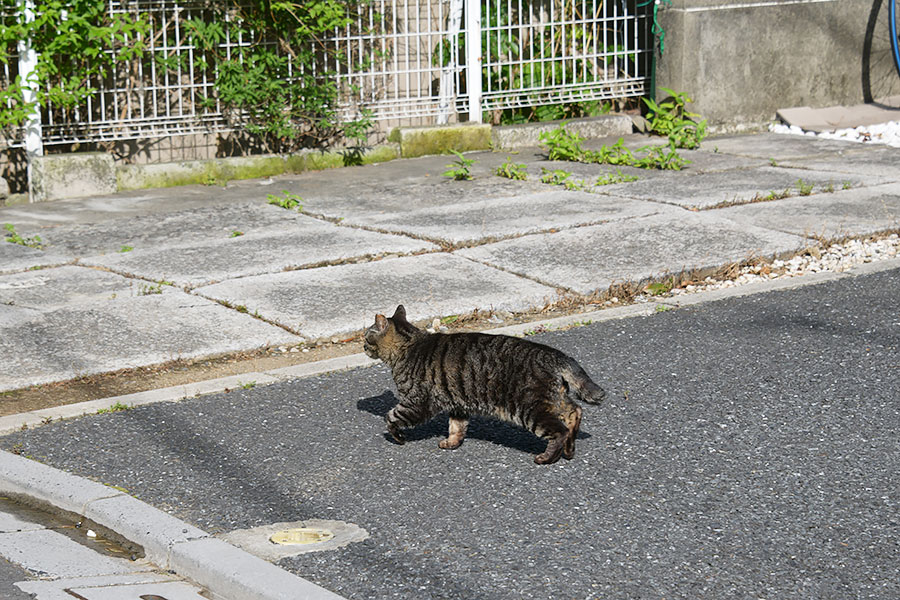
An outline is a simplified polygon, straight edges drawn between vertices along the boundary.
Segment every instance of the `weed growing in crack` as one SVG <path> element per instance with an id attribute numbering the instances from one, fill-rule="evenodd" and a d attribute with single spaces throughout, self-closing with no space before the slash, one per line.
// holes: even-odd
<path id="1" fill-rule="evenodd" d="M 130 410 L 134 408 L 133 406 L 124 404 L 120 402 L 117 402 L 112 405 L 106 408 L 102 408 L 97 410 L 96 414 L 105 414 Z"/>
<path id="2" fill-rule="evenodd" d="M 806 182 L 801 178 L 796 183 L 797 189 L 800 196 L 809 196 L 813 191 L 814 185 Z"/>
<path id="3" fill-rule="evenodd" d="M 472 180 L 473 178 L 470 171 L 470 167 L 476 162 L 474 159 L 467 159 L 459 152 L 455 150 L 450 150 L 457 158 L 457 160 L 447 165 L 448 169 L 442 175 L 458 181 L 465 180 Z"/>
<path id="4" fill-rule="evenodd" d="M 230 237 L 231 238 L 239 237 L 244 235 L 244 232 L 237 230 L 235 230 L 231 232 Z"/>
<path id="5" fill-rule="evenodd" d="M 511 159 L 509 156 L 505 162 L 495 170 L 496 175 L 514 180 L 527 180 L 527 173 L 525 165 L 523 164 L 512 163 Z"/>
<path id="6" fill-rule="evenodd" d="M 295 210 L 299 211 L 303 209 L 302 198 L 295 194 L 289 192 L 285 190 L 280 196 L 275 194 L 268 194 L 267 197 L 268 204 L 272 204 L 288 210 Z"/>
<path id="7" fill-rule="evenodd" d="M 126 253 L 132 251 L 134 248 L 131 246 L 127 245 L 123 245 L 119 250 L 118 252 L 121 253 Z"/>
<path id="8" fill-rule="evenodd" d="M 28 247 L 34 248 L 39 250 L 43 248 L 43 244 L 41 238 L 37 235 L 25 238 L 24 238 L 15 231 L 14 225 L 7 223 L 3 226 L 7 232 L 6 237 L 6 241 L 12 243 Z"/>
<path id="9" fill-rule="evenodd" d="M 599 177 L 596 182 L 597 186 L 609 185 L 614 184 L 637 181 L 639 177 L 633 175 L 629 175 L 622 172 L 621 169 L 616 169 L 615 173 L 608 173 Z"/>
<path id="10" fill-rule="evenodd" d="M 647 169 L 679 170 L 691 162 L 678 155 L 675 142 L 671 139 L 664 145 L 640 147 L 636 152 L 646 154 L 640 157 L 624 146 L 624 138 L 620 138 L 616 143 L 610 146 L 604 145 L 598 151 L 586 150 L 581 147 L 582 138 L 573 132 L 568 132 L 563 124 L 555 130 L 541 133 L 539 137 L 541 143 L 547 147 L 550 160 L 562 160 L 578 162 L 630 166 Z"/>

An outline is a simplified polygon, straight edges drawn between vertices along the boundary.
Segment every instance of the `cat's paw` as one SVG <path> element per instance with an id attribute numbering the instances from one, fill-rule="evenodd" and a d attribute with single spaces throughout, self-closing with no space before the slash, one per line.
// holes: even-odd
<path id="1" fill-rule="evenodd" d="M 439 442 L 438 446 L 442 449 L 456 449 L 461 445 L 462 441 L 449 438 L 449 437 Z"/>
<path id="2" fill-rule="evenodd" d="M 399 428 L 393 427 L 388 427 L 388 432 L 391 436 L 395 442 L 401 445 L 405 444 L 406 440 L 405 437 Z"/>

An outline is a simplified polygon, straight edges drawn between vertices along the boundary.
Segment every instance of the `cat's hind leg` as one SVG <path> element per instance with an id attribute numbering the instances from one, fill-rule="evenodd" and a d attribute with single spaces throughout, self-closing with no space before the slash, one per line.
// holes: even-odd
<path id="1" fill-rule="evenodd" d="M 547 440 L 547 447 L 545 451 L 535 457 L 534 462 L 538 464 L 551 464 L 557 462 L 563 453 L 569 434 L 569 429 L 558 416 L 550 410 L 542 409 L 538 414 L 534 415 L 534 421 L 530 428 L 533 433 L 542 438 Z"/>
<path id="2" fill-rule="evenodd" d="M 571 408 L 566 414 L 562 415 L 562 419 L 568 429 L 568 433 L 564 445 L 562 454 L 565 459 L 569 460 L 574 457 L 575 447 L 575 441 L 580 428 L 582 416 L 582 409 L 578 406 L 572 403 Z"/>
<path id="3" fill-rule="evenodd" d="M 439 442 L 439 447 L 443 449 L 455 449 L 461 445 L 466 434 L 468 423 L 468 415 L 461 412 L 451 411 L 449 418 L 449 429 L 447 438 Z"/>
<path id="4" fill-rule="evenodd" d="M 408 400 L 404 399 L 390 410 L 385 417 L 388 431 L 395 441 L 399 444 L 404 444 L 406 440 L 401 428 L 410 428 L 428 420 L 436 414 L 427 403 L 414 403 Z"/>

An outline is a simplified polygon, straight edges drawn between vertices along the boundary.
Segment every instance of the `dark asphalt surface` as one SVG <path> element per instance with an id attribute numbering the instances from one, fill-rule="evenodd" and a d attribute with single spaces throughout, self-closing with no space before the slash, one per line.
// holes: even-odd
<path id="1" fill-rule="evenodd" d="M 53 424 L 0 439 L 5 449 L 21 442 L 23 451 L 60 468 L 123 487 L 144 500 L 212 532 L 308 518 L 338 519 L 362 526 L 372 537 L 341 549 L 281 560 L 281 566 L 351 599 L 702 598 L 900 599 L 900 269 L 791 291 L 773 292 L 536 336 L 576 357 L 611 396 L 602 406 L 587 406 L 574 460 L 543 467 L 531 462 L 543 444 L 524 431 L 488 420 L 474 420 L 467 441 L 456 451 L 442 451 L 436 445 L 446 431 L 446 417 L 415 430 L 404 447 L 387 440 L 382 417 L 395 401 L 388 371 L 382 366 Z"/>

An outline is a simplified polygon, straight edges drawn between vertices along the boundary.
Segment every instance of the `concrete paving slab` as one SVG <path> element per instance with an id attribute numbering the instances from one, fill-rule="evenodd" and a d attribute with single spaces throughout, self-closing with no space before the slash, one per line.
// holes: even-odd
<path id="1" fill-rule="evenodd" d="M 46 248 L 75 257 L 80 257 L 107 254 L 115 256 L 129 254 L 128 249 L 143 250 L 167 246 L 189 245 L 200 240 L 216 240 L 224 243 L 231 239 L 235 231 L 249 235 L 292 230 L 297 225 L 304 225 L 310 219 L 293 210 L 289 210 L 260 201 L 256 203 L 243 202 L 226 204 L 219 203 L 208 206 L 177 210 L 162 201 L 154 213 L 137 215 L 112 216 L 96 222 L 55 224 L 38 228 L 27 225 L 22 226 L 23 231 L 36 233 L 44 240 Z"/>
<path id="2" fill-rule="evenodd" d="M 556 290 L 462 258 L 446 254 L 430 254 L 418 256 L 388 259 L 366 264 L 334 266 L 239 279 L 197 289 L 195 293 L 210 298 L 246 306 L 251 313 L 257 311 L 266 319 L 298 333 L 311 340 L 353 334 L 370 326 L 377 311 L 391 314 L 398 304 L 404 304 L 410 319 L 417 320 L 470 312 L 477 309 L 492 309 L 518 311 L 543 305 L 556 296 Z"/>
<path id="3" fill-rule="evenodd" d="M 145 583 L 160 583 L 172 580 L 171 578 L 159 574 L 147 572 L 133 574 L 92 577 L 66 578 L 50 580 L 33 580 L 21 582 L 14 584 L 24 592 L 33 595 L 36 600 L 72 600 L 73 596 L 65 590 L 79 587 L 90 587 L 106 586 L 114 589 L 118 586 L 127 586 Z M 131 596 L 130 598 L 139 598 L 139 596 Z"/>
<path id="4" fill-rule="evenodd" d="M 781 162 L 781 166 L 802 169 L 852 174 L 860 176 L 872 176 L 877 177 L 884 181 L 900 181 L 900 147 L 874 146 L 866 146 L 865 152 L 848 152 L 839 157 L 823 157 L 803 159 L 792 159 Z"/>
<path id="5" fill-rule="evenodd" d="M 128 560 L 99 555 L 94 551 L 55 531 L 43 530 L 0 534 L 0 554 L 38 576 L 45 577 L 85 577 L 105 575 L 121 575 L 140 570 L 138 566 Z"/>
<path id="6" fill-rule="evenodd" d="M 612 283 L 638 281 L 688 269 L 701 269 L 744 260 L 753 257 L 771 256 L 806 246 L 806 241 L 799 237 L 751 226 L 738 225 L 709 213 L 696 213 L 673 208 L 657 215 L 615 223 L 569 230 L 550 235 L 544 234 L 525 237 L 458 251 L 454 254 L 472 258 L 512 273 L 527 274 L 539 281 L 584 294 L 607 290 Z"/>
<path id="7" fill-rule="evenodd" d="M 346 218 L 345 223 L 405 234 L 455 245 L 467 245 L 488 241 L 494 241 L 525 234 L 620 220 L 653 214 L 659 210 L 658 205 L 650 202 L 616 199 L 580 191 L 567 191 L 557 186 L 547 186 L 544 190 L 523 192 L 516 196 L 408 210 L 399 214 L 371 215 Z"/>
<path id="8" fill-rule="evenodd" d="M 789 169 L 768 166 L 749 169 L 706 173 L 701 176 L 688 176 L 648 180 L 604 186 L 600 192 L 616 196 L 649 200 L 695 209 L 709 208 L 726 204 L 737 204 L 755 201 L 769 194 L 781 194 L 800 195 L 802 180 L 803 185 L 812 186 L 811 191 L 816 194 L 840 188 L 846 183 L 854 188 L 869 184 L 883 183 L 884 179 L 846 174 L 836 176 L 833 172 Z"/>
<path id="9" fill-rule="evenodd" d="M 112 273 L 82 266 L 65 266 L 0 276 L 0 305 L 14 306 L 31 309 L 48 310 L 70 306 L 97 304 L 116 298 L 135 297 L 146 294 L 149 289 L 148 282 L 134 280 Z M 160 286 L 159 293 L 168 293 L 173 290 L 167 286 Z"/>
<path id="10" fill-rule="evenodd" d="M 0 362 L 5 366 L 0 375 L 0 391 L 8 390 L 128 368 L 166 362 L 175 359 L 214 355 L 275 345 L 300 343 L 301 339 L 283 330 L 205 299 L 175 291 L 171 293 L 110 299 L 102 303 L 72 306 L 45 311 L 33 311 L 5 328 L 0 341 Z"/>
<path id="11" fill-rule="evenodd" d="M 57 252 L 42 250 L 7 242 L 0 237 L 0 274 L 17 272 L 26 270 L 61 265 L 72 261 L 71 257 Z"/>
<path id="12" fill-rule="evenodd" d="M 809 136 L 786 135 L 774 133 L 754 133 L 712 137 L 704 140 L 699 151 L 724 153 L 740 156 L 762 158 L 767 160 L 773 159 L 777 162 L 792 159 L 857 152 L 861 150 L 858 144 L 847 141 L 822 139 Z"/>
<path id="13" fill-rule="evenodd" d="M 397 235 L 391 235 L 341 226 L 297 214 L 292 229 L 265 230 L 236 237 L 225 235 L 215 238 L 198 238 L 195 242 L 172 245 L 160 244 L 148 249 L 81 259 L 82 264 L 101 266 L 131 276 L 149 279 L 170 281 L 180 286 L 195 287 L 229 279 L 278 272 L 333 262 L 390 254 L 407 254 L 439 249 L 434 244 Z"/>
<path id="14" fill-rule="evenodd" d="M 142 599 L 149 598 L 156 600 L 161 598 L 165 600 L 208 600 L 208 596 L 204 594 L 202 588 L 183 581 L 166 581 L 168 582 L 124 584 L 112 587 L 104 585 L 98 586 L 74 586 L 70 588 L 77 597 L 86 600 L 122 600 L 128 598 Z"/>
<path id="15" fill-rule="evenodd" d="M 853 235 L 860 235 L 900 229 L 900 184 L 895 183 L 871 187 L 838 191 L 831 194 L 820 194 L 804 197 L 732 207 L 716 211 L 721 216 L 741 225 L 750 225 L 805 236 L 819 236 L 830 239 Z"/>

